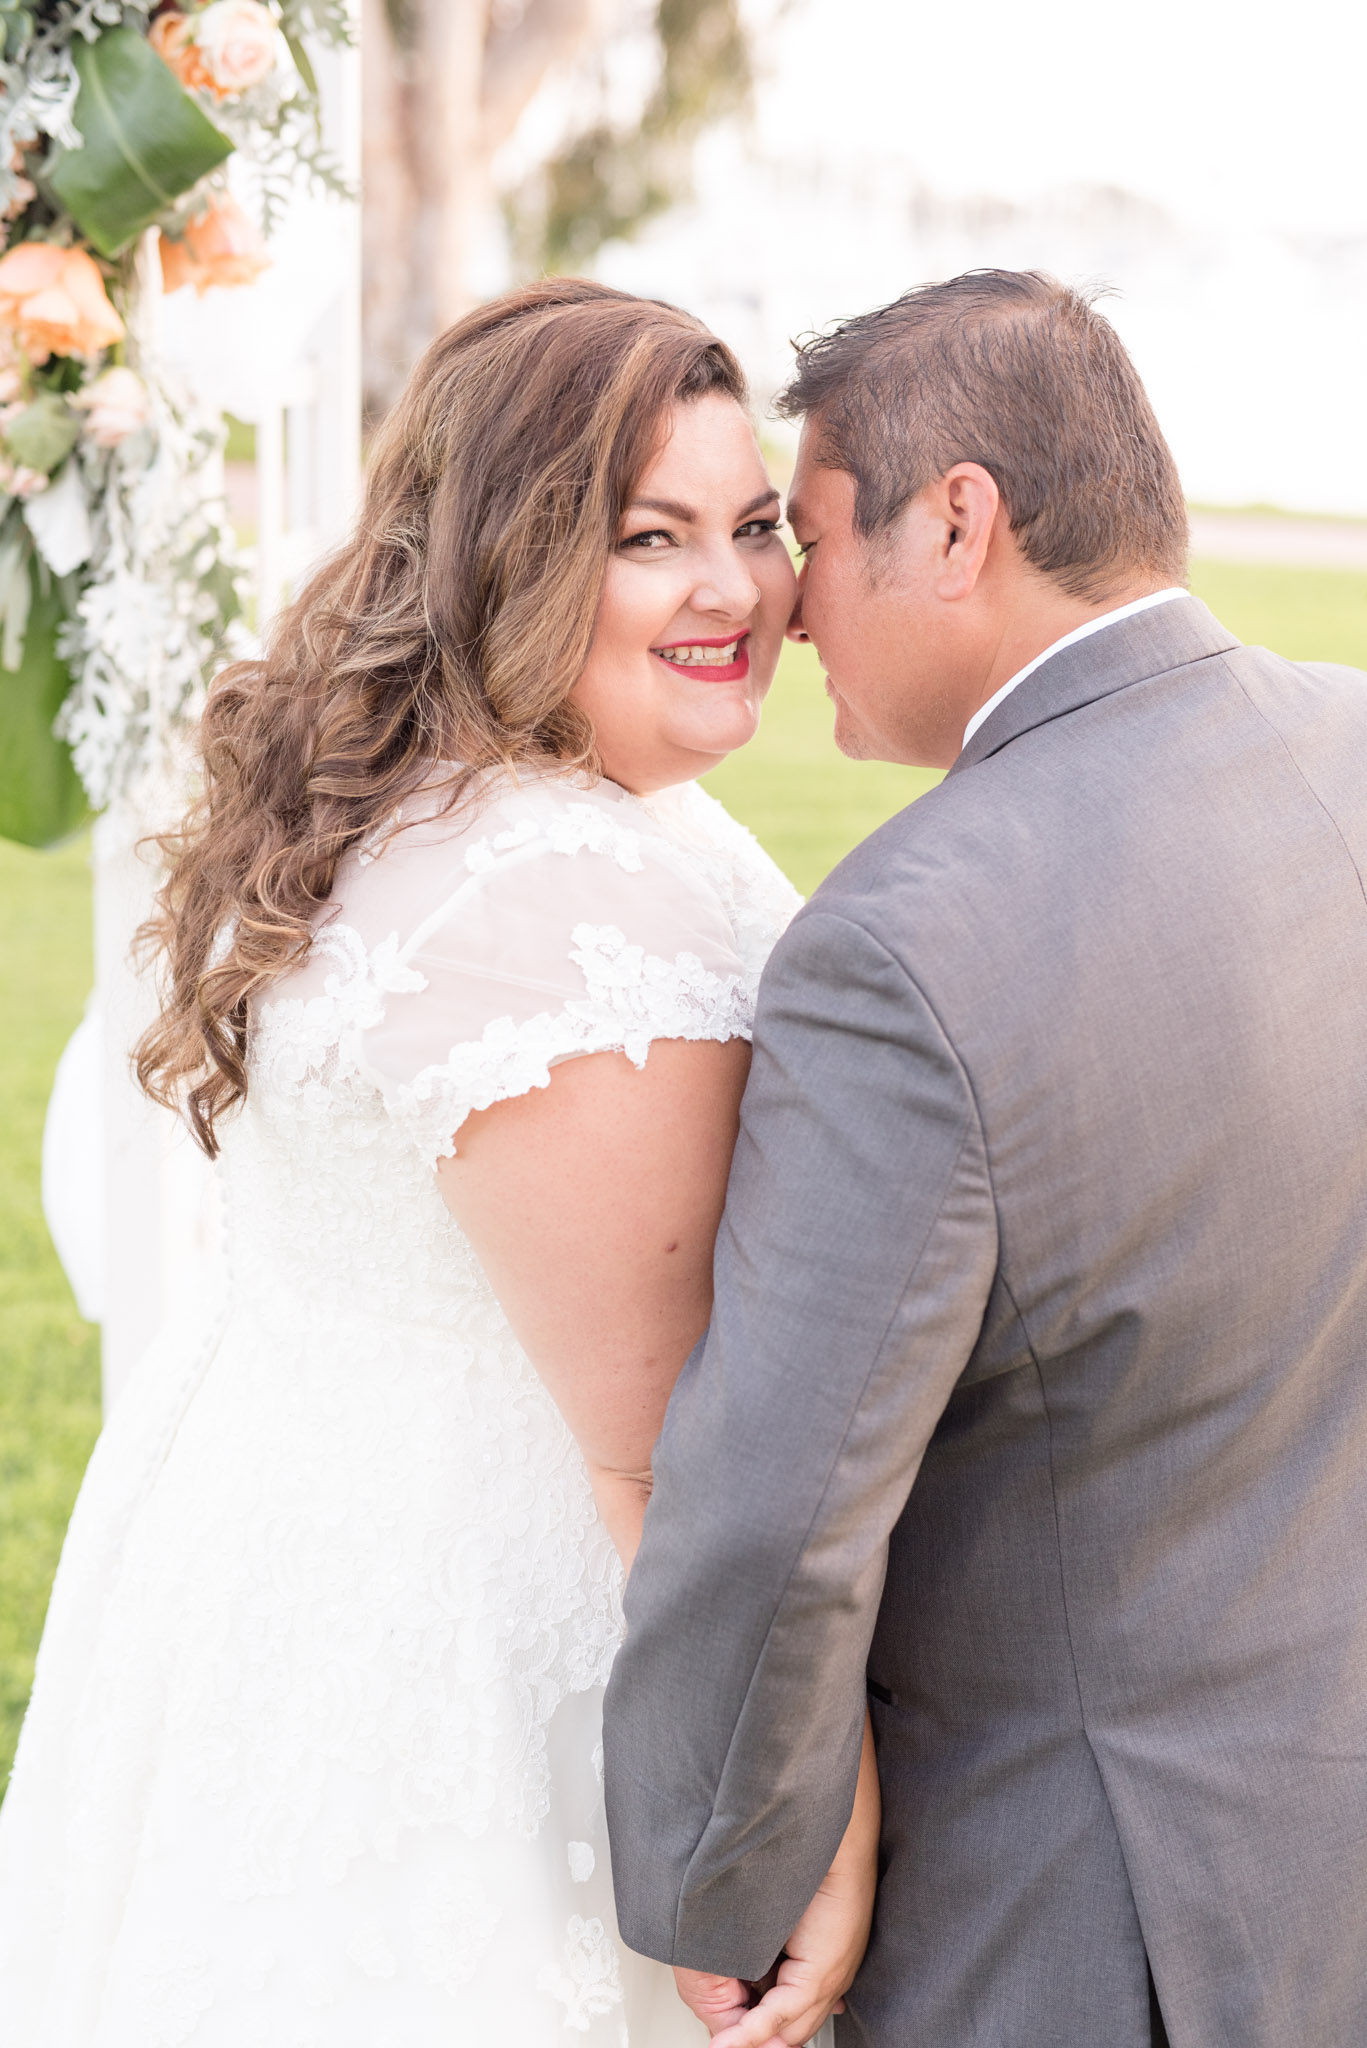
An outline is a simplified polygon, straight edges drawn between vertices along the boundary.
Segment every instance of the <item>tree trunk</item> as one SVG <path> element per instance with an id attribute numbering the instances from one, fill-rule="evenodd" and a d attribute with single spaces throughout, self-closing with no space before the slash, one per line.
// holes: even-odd
<path id="1" fill-rule="evenodd" d="M 488 0 L 415 0 L 418 51 L 412 80 L 410 132 L 417 202 L 414 233 L 409 332 L 415 354 L 430 338 L 465 312 L 473 301 L 472 260 L 488 200 L 489 160 L 483 136 L 482 85 Z"/>
<path id="2" fill-rule="evenodd" d="M 489 0 L 406 0 L 403 42 L 397 40 L 387 0 L 362 0 L 363 104 L 364 379 L 367 411 L 373 418 L 394 402 L 415 359 L 435 335 L 474 302 L 473 262 L 493 202 L 491 160 L 547 73 L 599 31 L 611 0 L 527 0 L 520 11 L 507 6 L 492 25 Z"/>
<path id="3" fill-rule="evenodd" d="M 408 53 L 396 48 L 385 0 L 362 0 L 362 302 L 364 407 L 367 415 L 382 414 L 399 394 L 411 360 L 408 332 L 411 256 L 416 198 L 412 168 L 405 145 Z"/>

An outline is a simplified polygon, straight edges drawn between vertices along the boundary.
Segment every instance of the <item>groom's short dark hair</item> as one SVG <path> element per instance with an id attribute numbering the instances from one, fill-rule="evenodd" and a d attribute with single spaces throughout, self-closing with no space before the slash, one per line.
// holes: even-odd
<path id="1" fill-rule="evenodd" d="M 796 375 L 777 402 L 782 417 L 812 421 L 820 459 L 851 474 L 856 486 L 855 527 L 867 537 L 882 532 L 925 486 L 961 459 L 979 463 L 994 477 L 1024 557 L 1074 595 L 1098 597 L 1135 570 L 1180 583 L 1186 576 L 1187 518 L 1177 469 L 1140 379 L 1115 330 L 1084 294 L 1041 272 L 986 269 L 915 289 L 800 345 Z"/>

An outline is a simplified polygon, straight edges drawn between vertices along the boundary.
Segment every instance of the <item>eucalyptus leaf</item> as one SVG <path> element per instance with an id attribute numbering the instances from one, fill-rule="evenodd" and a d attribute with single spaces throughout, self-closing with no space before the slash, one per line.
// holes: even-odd
<path id="1" fill-rule="evenodd" d="M 233 142 L 209 120 L 138 29 L 124 25 L 104 32 L 94 43 L 74 42 L 72 53 L 80 84 L 73 117 L 84 146 L 60 154 L 47 181 L 84 236 L 106 257 L 115 256 L 202 177 L 232 154 Z"/>
<path id="2" fill-rule="evenodd" d="M 3 35 L 3 54 L 6 61 L 12 63 L 18 62 L 27 50 L 32 38 L 34 23 L 32 12 L 23 7 L 8 5 L 0 9 L 0 31 Z"/>
<path id="3" fill-rule="evenodd" d="M 65 612 L 56 588 L 44 592 L 39 585 L 37 564 L 30 558 L 22 564 L 25 587 L 31 601 L 23 654 L 17 673 L 0 673 L 0 836 L 33 847 L 51 846 L 78 828 L 90 814 L 87 799 L 66 743 L 54 737 L 53 725 L 73 678 L 56 653 L 56 636 Z M 0 555 L 9 553 L 9 537 L 0 542 Z"/>
<path id="4" fill-rule="evenodd" d="M 16 463 L 49 475 L 72 450 L 79 435 L 79 422 L 64 398 L 53 392 L 42 392 L 6 425 L 2 433 L 5 449 Z"/>
<path id="5" fill-rule="evenodd" d="M 286 26 L 283 30 L 285 40 L 295 67 L 306 90 L 315 100 L 320 96 L 317 79 L 303 39 Z"/>

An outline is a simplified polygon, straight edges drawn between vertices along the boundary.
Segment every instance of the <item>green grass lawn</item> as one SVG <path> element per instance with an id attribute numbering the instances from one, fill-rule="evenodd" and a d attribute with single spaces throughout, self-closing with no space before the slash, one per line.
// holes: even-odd
<path id="1" fill-rule="evenodd" d="M 817 659 L 810 648 L 786 645 L 779 673 L 765 707 L 760 737 L 706 778 L 706 787 L 750 827 L 803 893 L 808 893 L 853 845 L 940 779 L 937 772 L 846 760 L 831 744 L 832 712 Z"/>
<path id="2" fill-rule="evenodd" d="M 84 844 L 38 855 L 0 843 L 0 1354 L 0 1785 L 7 1774 L 62 1532 L 98 1423 L 98 1349 L 95 1333 L 78 1319 L 43 1227 L 39 1207 L 39 1149 L 43 1111 L 58 1053 L 79 1016 L 90 981 L 89 875 Z M 806 893 L 854 843 L 934 782 L 928 773 L 844 760 L 829 742 L 831 715 L 815 660 L 807 650 L 788 649 L 756 743 L 709 778 L 709 785 L 757 834 Z M 1192 585 L 1234 632 L 1297 658 L 1344 661 L 1367 668 L 1367 575 L 1198 563 Z"/>
<path id="3" fill-rule="evenodd" d="M 79 1319 L 42 1221 L 38 1196 L 42 1120 L 57 1056 L 79 1017 L 92 980 L 89 845 L 83 840 L 53 853 L 39 854 L 0 841 L 0 1261 L 0 1786 L 4 1782 L 32 1676 L 32 1659 L 64 1528 L 99 1422 L 98 1333 Z"/>

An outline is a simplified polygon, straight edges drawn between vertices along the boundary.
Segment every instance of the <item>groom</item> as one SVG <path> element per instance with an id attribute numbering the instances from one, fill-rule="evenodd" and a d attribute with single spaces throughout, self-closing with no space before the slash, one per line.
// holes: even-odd
<path id="1" fill-rule="evenodd" d="M 1143 2048 L 1166 2027 L 1176 2048 L 1348 2048 L 1367 2034 L 1367 677 L 1243 647 L 1185 589 L 1185 512 L 1172 459 L 1124 348 L 1085 299 L 1036 273 L 981 272 L 915 292 L 805 348 L 785 406 L 805 423 L 790 518 L 807 555 L 794 631 L 819 649 L 846 753 L 949 769 L 944 782 L 846 859 L 780 941 L 762 985 L 751 1079 L 717 1259 L 715 1317 L 672 1402 L 607 1708 L 607 1785 L 622 1933 L 640 1951 L 693 1969 L 760 1979 L 807 1905 L 847 1824 L 867 1702 L 876 1736 L 884 1815 L 874 1936 L 836 2035 L 843 2048 Z"/>

